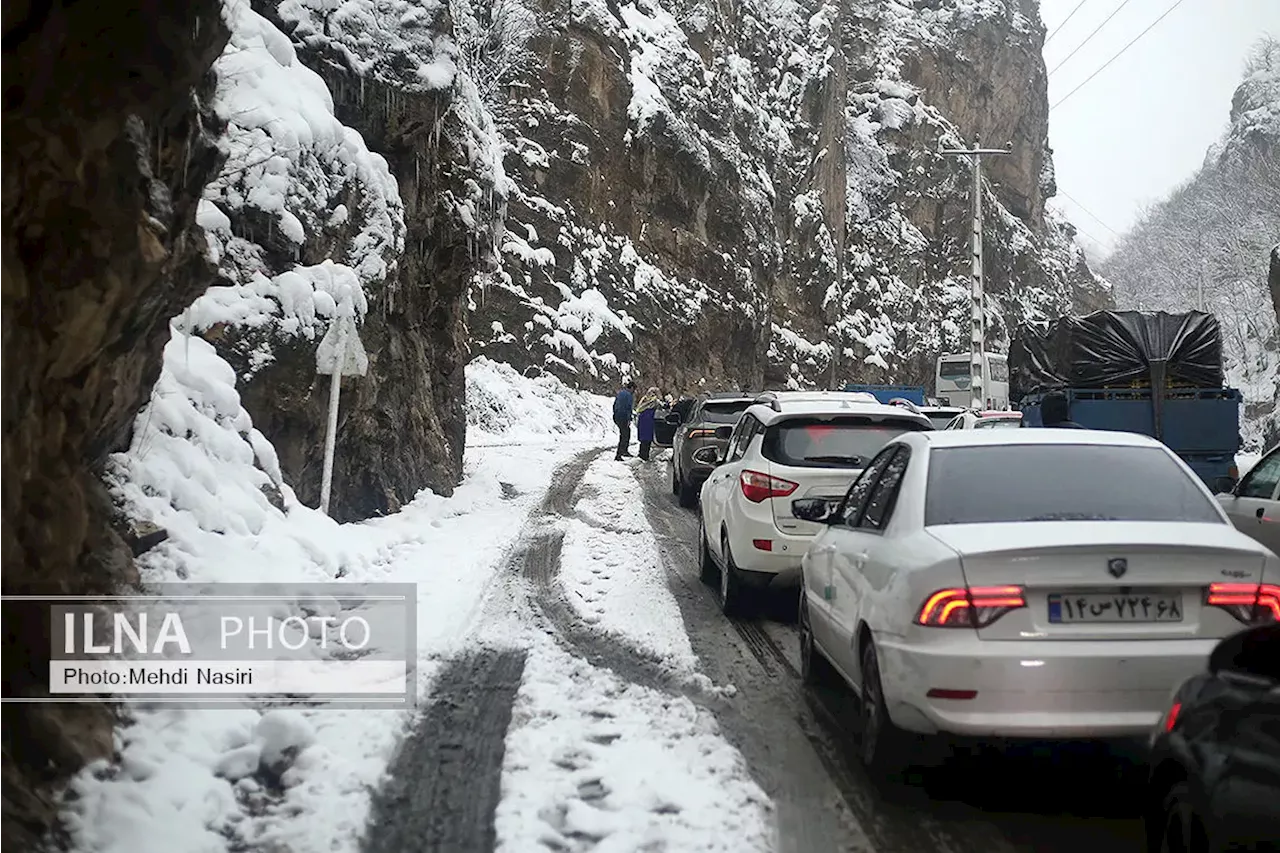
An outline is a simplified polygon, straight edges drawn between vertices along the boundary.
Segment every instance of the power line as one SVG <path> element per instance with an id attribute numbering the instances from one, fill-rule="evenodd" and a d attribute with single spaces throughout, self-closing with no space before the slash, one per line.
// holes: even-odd
<path id="1" fill-rule="evenodd" d="M 1099 224 L 1118 237 L 1124 236 L 1120 232 L 1113 228 L 1069 194 L 1059 188 L 1058 193 L 1070 201 L 1083 212 Z"/>
<path id="2" fill-rule="evenodd" d="M 1046 36 L 1044 44 L 1045 45 L 1067 24 L 1075 14 L 1088 0 L 1082 0 L 1056 28 Z"/>
<path id="3" fill-rule="evenodd" d="M 1132 0 L 1124 0 L 1121 4 L 1070 53 L 1052 69 L 1048 72 L 1050 76 L 1059 69 L 1086 45 L 1091 41 L 1094 36 L 1127 5 Z"/>
<path id="4" fill-rule="evenodd" d="M 1123 48 L 1065 96 L 1050 107 L 1050 111 L 1057 108 L 1097 76 L 1172 12 L 1186 0 L 1178 0 L 1172 6 Z"/>

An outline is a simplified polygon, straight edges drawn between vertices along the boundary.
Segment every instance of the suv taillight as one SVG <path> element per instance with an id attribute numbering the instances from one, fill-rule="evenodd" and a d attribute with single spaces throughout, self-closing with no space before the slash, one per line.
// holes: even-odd
<path id="1" fill-rule="evenodd" d="M 916 624 L 929 627 L 963 627 L 978 628 L 985 627 L 1011 610 L 1027 607 L 1022 588 L 1018 586 L 980 586 L 942 589 L 933 593 L 927 597 L 915 620 Z"/>
<path id="2" fill-rule="evenodd" d="M 1257 624 L 1280 622 L 1280 585 L 1270 584 L 1238 583 L 1212 583 L 1207 590 L 1205 600 L 1206 605 L 1218 607 L 1227 611 L 1240 621 L 1247 624 Z"/>
<path id="3" fill-rule="evenodd" d="M 744 497 L 751 502 L 758 503 L 773 497 L 787 497 L 799 487 L 797 483 L 752 470 L 743 470 L 740 475 L 740 485 Z"/>
<path id="4" fill-rule="evenodd" d="M 715 429 L 699 428 L 691 428 L 687 434 L 687 439 L 702 438 L 715 438 Z"/>

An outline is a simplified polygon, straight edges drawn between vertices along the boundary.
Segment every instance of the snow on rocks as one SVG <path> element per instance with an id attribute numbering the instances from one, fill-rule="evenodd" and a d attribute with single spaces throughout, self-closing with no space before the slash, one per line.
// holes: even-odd
<path id="1" fill-rule="evenodd" d="M 209 206 L 202 206 L 202 222 L 216 241 L 222 274 L 241 284 L 254 272 L 272 273 L 262 245 L 231 235 L 228 215 L 248 208 L 266 216 L 267 230 L 276 229 L 296 250 L 309 238 L 344 223 L 347 216 L 356 215 L 359 230 L 347 240 L 346 256 L 334 260 L 351 266 L 363 286 L 386 279 L 390 265 L 402 250 L 405 228 L 398 186 L 383 157 L 369 150 L 360 134 L 334 117 L 333 98 L 321 77 L 300 62 L 288 37 L 243 1 L 228 2 L 231 42 L 213 67 L 219 81 L 214 105 L 229 124 L 221 143 L 229 157 L 220 177 L 205 190 Z M 333 213 L 343 203 L 355 203 L 355 211 L 343 207 L 344 215 L 334 222 Z M 270 242 L 271 233 L 254 235 Z"/>
<path id="2" fill-rule="evenodd" d="M 504 796 L 495 814 L 499 853 L 521 853 L 536 849 L 633 851 L 651 849 L 741 852 L 773 850 L 772 806 L 766 794 L 751 780 L 741 755 L 719 735 L 713 716 L 686 698 L 670 696 L 639 685 L 630 684 L 565 653 L 545 639 L 528 657 L 506 744 L 503 773 Z"/>
<path id="3" fill-rule="evenodd" d="M 467 447 L 516 442 L 534 443 L 565 440 L 598 441 L 609 437 L 613 432 L 611 398 L 571 389 L 555 376 L 546 373 L 535 378 L 523 377 L 508 365 L 480 355 L 465 367 L 467 404 Z"/>
<path id="4" fill-rule="evenodd" d="M 643 490 L 626 464 L 601 457 L 588 468 L 581 483 L 573 517 L 567 521 L 561 556 L 561 578 L 570 605 L 590 624 L 658 660 L 677 673 L 692 674 L 697 665 L 676 601 L 668 588 L 665 569 L 655 537 L 645 517 Z"/>

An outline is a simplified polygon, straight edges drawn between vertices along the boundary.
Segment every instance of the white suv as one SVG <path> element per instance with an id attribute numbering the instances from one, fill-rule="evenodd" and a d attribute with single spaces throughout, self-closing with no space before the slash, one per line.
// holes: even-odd
<path id="1" fill-rule="evenodd" d="M 699 549 L 702 580 L 719 582 L 721 609 L 729 616 L 742 609 L 743 589 L 798 586 L 802 556 L 823 525 L 795 517 L 791 501 L 804 498 L 821 498 L 837 504 L 873 456 L 890 440 L 905 432 L 934 430 L 928 417 L 903 407 L 880 404 L 867 394 L 839 392 L 775 392 L 762 395 L 742 415 L 733 430 L 722 459 L 715 448 L 700 450 L 715 467 L 702 487 L 700 506 L 701 528 Z"/>

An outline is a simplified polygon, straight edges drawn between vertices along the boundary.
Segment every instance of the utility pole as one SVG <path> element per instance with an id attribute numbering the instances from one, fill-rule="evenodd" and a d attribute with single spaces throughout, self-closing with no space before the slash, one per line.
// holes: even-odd
<path id="1" fill-rule="evenodd" d="M 972 166 L 972 266 L 970 367 L 972 404 L 976 409 L 985 407 L 984 351 L 985 347 L 984 283 L 983 278 L 982 182 L 981 167 L 982 155 L 1004 155 L 1012 153 L 1010 149 L 983 149 L 975 135 L 974 147 L 970 149 L 943 149 L 943 155 L 971 157 Z"/>

